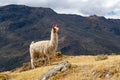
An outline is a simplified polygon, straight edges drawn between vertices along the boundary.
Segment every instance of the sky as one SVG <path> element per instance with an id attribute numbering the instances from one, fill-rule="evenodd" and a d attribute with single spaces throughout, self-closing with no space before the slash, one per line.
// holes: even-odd
<path id="1" fill-rule="evenodd" d="M 75 14 L 83 16 L 88 16 L 92 15 L 103 16 L 107 18 L 111 18 L 120 19 L 120 0 L 0 0 L 0 6 L 2 6 L 12 4 L 25 5 L 35 7 L 48 7 L 52 9 L 58 13 L 65 14 Z"/>

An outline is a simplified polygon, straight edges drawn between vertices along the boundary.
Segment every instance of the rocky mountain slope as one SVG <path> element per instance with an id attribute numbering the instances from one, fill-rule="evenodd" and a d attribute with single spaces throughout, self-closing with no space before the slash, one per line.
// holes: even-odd
<path id="1" fill-rule="evenodd" d="M 30 7 L 23 5 L 9 5 L 5 6 L 1 6 L 0 9 L 0 71 L 13 69 L 14 68 L 23 65 L 21 64 L 30 60 L 29 55 L 29 46 L 31 42 L 32 41 L 36 41 L 49 39 L 50 35 L 51 26 L 56 23 L 59 24 L 60 28 L 59 37 L 59 46 L 58 51 L 60 51 L 67 55 L 89 55 L 102 54 L 100 53 L 107 54 L 115 53 L 119 54 L 120 52 L 120 20 L 118 19 L 108 19 L 94 15 L 93 16 L 85 17 L 77 15 L 65 14 L 59 14 L 49 8 L 35 7 Z"/>

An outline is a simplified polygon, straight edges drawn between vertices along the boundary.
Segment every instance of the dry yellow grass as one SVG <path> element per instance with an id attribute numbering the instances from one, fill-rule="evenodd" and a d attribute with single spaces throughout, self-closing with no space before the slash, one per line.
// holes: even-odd
<path id="1" fill-rule="evenodd" d="M 63 73 L 60 73 L 53 77 L 52 80 L 120 80 L 120 55 L 111 55 L 107 57 L 109 58 L 108 59 L 99 61 L 96 61 L 95 58 L 97 56 L 67 56 L 59 61 L 53 63 L 53 65 L 49 66 L 45 66 L 30 70 L 21 72 L 11 72 L 9 71 L 5 72 L 1 72 L 0 75 L 7 75 L 8 79 L 9 80 L 39 80 L 40 77 L 46 72 L 53 67 L 58 63 L 65 60 L 69 61 L 71 63 L 72 67 L 71 69 Z"/>

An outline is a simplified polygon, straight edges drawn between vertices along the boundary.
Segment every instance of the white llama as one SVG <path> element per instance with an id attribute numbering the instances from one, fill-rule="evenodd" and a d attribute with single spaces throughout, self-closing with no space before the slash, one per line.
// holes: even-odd
<path id="1" fill-rule="evenodd" d="M 39 41 L 37 42 L 32 42 L 30 45 L 30 49 L 29 47 L 30 52 L 31 62 L 31 67 L 34 68 L 35 68 L 35 64 L 34 63 L 36 59 L 40 58 L 47 57 L 48 63 L 51 64 L 50 58 L 54 57 L 57 49 L 58 43 L 58 31 L 59 29 L 57 24 L 53 26 L 51 32 L 51 36 L 50 40 Z M 46 64 L 46 61 L 45 62 Z"/>

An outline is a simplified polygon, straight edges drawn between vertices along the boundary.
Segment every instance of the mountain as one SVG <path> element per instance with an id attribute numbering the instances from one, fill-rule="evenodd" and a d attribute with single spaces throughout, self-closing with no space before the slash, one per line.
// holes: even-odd
<path id="1" fill-rule="evenodd" d="M 22 63 L 29 61 L 30 61 L 29 52 L 29 46 L 32 41 L 36 41 L 45 40 L 50 38 L 50 33 L 51 27 L 52 25 L 57 23 L 60 27 L 59 38 L 59 46 L 58 51 L 61 51 L 63 54 L 68 55 L 86 55 L 105 54 L 109 54 L 114 53 L 119 54 L 120 52 L 120 19 L 106 19 L 105 17 L 93 15 L 88 17 L 84 17 L 79 15 L 63 14 L 59 14 L 57 13 L 53 10 L 49 8 L 35 7 L 31 7 L 23 5 L 8 5 L 6 6 L 1 6 L 0 9 L 0 71 L 9 70 L 22 65 Z"/>

